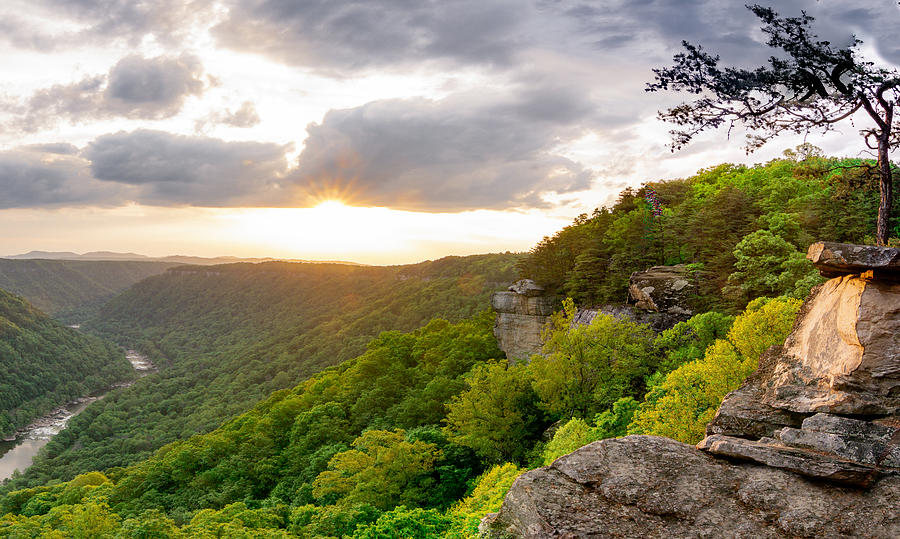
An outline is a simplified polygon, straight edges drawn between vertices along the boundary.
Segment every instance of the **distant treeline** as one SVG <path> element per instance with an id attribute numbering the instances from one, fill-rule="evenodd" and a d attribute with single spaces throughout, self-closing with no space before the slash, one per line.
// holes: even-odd
<path id="1" fill-rule="evenodd" d="M 0 288 L 25 297 L 29 302 L 44 312 L 68 324 L 80 323 L 96 315 L 100 307 L 114 296 L 144 278 L 158 274 L 179 264 L 164 262 L 117 261 L 20 260 L 0 259 Z"/>

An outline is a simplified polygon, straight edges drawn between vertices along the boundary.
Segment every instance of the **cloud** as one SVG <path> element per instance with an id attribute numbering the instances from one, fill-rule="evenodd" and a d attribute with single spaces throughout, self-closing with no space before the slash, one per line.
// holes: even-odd
<path id="1" fill-rule="evenodd" d="M 290 64 L 316 67 L 333 72 L 441 59 L 464 63 L 503 65 L 508 63 L 517 50 L 526 29 L 522 26 L 523 15 L 531 12 L 533 7 L 516 0 L 462 0 L 453 2 L 396 0 L 369 2 L 338 0 L 314 0 L 302 2 L 252 1 L 229 1 L 229 11 L 225 20 L 213 28 L 213 34 L 221 44 L 237 50 L 260 53 Z"/>
<path id="2" fill-rule="evenodd" d="M 376 101 L 357 108 L 329 111 L 320 124 L 311 124 L 297 170 L 292 176 L 297 186 L 313 198 L 334 193 L 344 194 L 353 203 L 419 211 L 460 211 L 482 208 L 498 209 L 548 206 L 542 196 L 588 189 L 593 173 L 580 164 L 558 154 L 555 149 L 561 142 L 579 137 L 585 132 L 582 125 L 594 118 L 590 103 L 560 87 L 545 87 L 522 92 L 513 97 L 456 96 L 439 101 L 418 98 Z"/>
<path id="3" fill-rule="evenodd" d="M 135 55 L 122 58 L 110 71 L 104 95 L 105 109 L 112 114 L 135 118 L 154 119 L 166 118 L 178 113 L 186 97 L 193 95 L 201 95 L 204 89 L 204 84 L 201 78 L 204 69 L 198 58 L 190 55 L 183 55 L 178 58 L 161 57 L 148 59 Z"/>
<path id="4" fill-rule="evenodd" d="M 187 54 L 176 57 L 143 58 L 134 54 L 121 59 L 110 71 L 108 75 L 89 76 L 73 84 L 57 85 L 34 92 L 18 110 L 17 119 L 12 123 L 27 132 L 34 132 L 54 125 L 62 119 L 78 122 L 115 117 L 156 120 L 172 117 L 180 111 L 186 98 L 193 95 L 201 95 L 205 88 L 202 80 L 203 66 L 196 57 Z"/>
<path id="5" fill-rule="evenodd" d="M 158 0 L 141 2 L 132 0 L 30 0 L 36 14 L 54 22 L 62 20 L 73 22 L 80 26 L 77 30 L 50 33 L 42 30 L 39 24 L 33 24 L 10 12 L 2 13 L 0 20 L 0 36 L 16 47 L 48 52 L 64 48 L 106 44 L 120 42 L 130 46 L 137 46 L 149 38 L 166 47 L 179 48 L 191 32 L 214 17 L 215 2 L 211 0 Z"/>
<path id="6" fill-rule="evenodd" d="M 0 200 L 0 209 L 36 207 L 54 207 L 88 205 L 104 205 L 112 201 L 119 202 L 118 195 L 120 190 L 103 185 L 91 177 L 87 162 L 77 157 L 66 155 L 59 151 L 62 147 L 49 147 L 50 152 L 37 146 L 0 152 L 0 189 L 4 193 Z"/>
<path id="7" fill-rule="evenodd" d="M 158 205 L 185 205 L 215 207 L 272 205 L 276 206 L 289 204 L 281 184 L 287 169 L 285 154 L 291 150 L 290 146 L 255 142 L 227 142 L 216 138 L 182 136 L 160 131 L 139 130 L 101 136 L 87 146 L 82 155 L 90 161 L 90 170 L 95 178 L 113 184 L 133 187 L 132 200 L 141 204 Z"/>
<path id="8" fill-rule="evenodd" d="M 208 126 L 217 124 L 240 128 L 247 128 L 255 126 L 259 124 L 261 120 L 254 104 L 250 101 L 245 101 L 238 109 L 233 112 L 229 109 L 222 111 L 216 111 L 212 112 L 206 116 L 195 121 L 195 133 L 202 133 L 206 131 Z"/>

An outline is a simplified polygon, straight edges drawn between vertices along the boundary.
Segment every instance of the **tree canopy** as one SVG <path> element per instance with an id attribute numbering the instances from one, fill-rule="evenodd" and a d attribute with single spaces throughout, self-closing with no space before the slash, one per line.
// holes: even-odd
<path id="1" fill-rule="evenodd" d="M 747 7 L 761 20 L 763 32 L 768 36 L 767 45 L 776 51 L 766 65 L 751 69 L 719 66 L 719 57 L 709 54 L 700 46 L 683 41 L 684 51 L 675 55 L 673 67 L 654 69 L 655 81 L 647 85 L 647 91 L 673 90 L 687 92 L 699 96 L 692 102 L 682 104 L 660 113 L 660 117 L 680 127 L 673 131 L 672 150 L 683 147 L 702 131 L 726 125 L 730 129 L 737 123 L 749 128 L 747 150 L 753 151 L 775 136 L 785 132 L 806 134 L 815 131 L 826 132 L 835 129 L 836 123 L 855 116 L 858 111 L 864 111 L 871 123 L 860 132 L 867 147 L 877 151 L 881 201 L 877 221 L 876 241 L 880 245 L 887 245 L 892 201 L 892 175 L 888 153 L 900 143 L 895 134 L 894 108 L 900 98 L 900 71 L 883 68 L 863 59 L 856 48 L 862 43 L 854 37 L 846 47 L 837 47 L 820 38 L 809 28 L 814 18 L 804 13 L 799 17 L 782 17 L 770 8 L 753 5 Z"/>

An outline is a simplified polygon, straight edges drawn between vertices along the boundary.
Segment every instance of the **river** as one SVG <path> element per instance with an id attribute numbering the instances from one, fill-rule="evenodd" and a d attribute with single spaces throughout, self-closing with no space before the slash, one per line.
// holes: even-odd
<path id="1" fill-rule="evenodd" d="M 94 402 L 104 397 L 108 392 L 101 395 L 83 397 L 55 409 L 50 413 L 36 420 L 16 433 L 14 440 L 8 441 L 0 441 L 0 481 L 12 476 L 15 470 L 24 471 L 32 462 L 33 458 L 50 440 L 54 436 L 63 430 L 71 418 L 78 414 Z M 149 359 L 133 350 L 127 350 L 126 356 L 140 378 L 157 371 L 155 367 Z M 125 382 L 111 386 L 110 390 L 117 388 L 130 386 L 133 382 Z"/>

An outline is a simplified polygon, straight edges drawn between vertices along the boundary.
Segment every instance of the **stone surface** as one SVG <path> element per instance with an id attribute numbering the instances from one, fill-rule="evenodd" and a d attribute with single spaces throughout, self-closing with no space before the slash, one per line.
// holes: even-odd
<path id="1" fill-rule="evenodd" d="M 707 427 L 707 438 L 698 447 L 718 455 L 747 459 L 826 480 L 869 486 L 881 475 L 900 473 L 900 426 L 895 420 L 900 408 L 900 346 L 897 336 L 900 331 L 900 283 L 844 274 L 813 289 L 803 305 L 791 333 L 783 345 L 773 347 L 761 357 L 758 370 L 737 389 L 726 396 L 714 418 Z"/>
<path id="2" fill-rule="evenodd" d="M 694 313 L 690 305 L 697 292 L 696 281 L 696 272 L 689 270 L 685 264 L 671 266 L 655 266 L 643 271 L 633 273 L 630 278 L 629 287 L 629 296 L 634 301 L 637 308 L 656 312 L 666 313 L 687 319 Z"/>
<path id="3" fill-rule="evenodd" d="M 757 464 L 714 458 L 687 445 L 663 438 L 644 436 L 630 436 L 596 442 L 557 460 L 551 466 L 530 471 L 515 481 L 499 513 L 485 519 L 481 528 L 492 537 L 559 538 L 590 537 L 717 538 L 858 537 L 889 538 L 900 537 L 900 477 L 885 477 L 870 490 L 860 490 L 806 479 L 793 473 Z"/>
<path id="4" fill-rule="evenodd" d="M 531 297 L 544 295 L 545 289 L 530 279 L 522 279 L 507 288 L 508 290 L 520 295 Z"/>
<path id="5" fill-rule="evenodd" d="M 900 412 L 900 340 L 896 337 L 900 331 L 900 283 L 870 281 L 854 276 L 834 278 L 814 289 L 802 308 L 792 332 L 784 343 L 783 352 L 777 360 L 772 378 L 769 403 L 774 407 L 801 413 L 829 412 L 850 415 L 890 415 Z"/>
<path id="6" fill-rule="evenodd" d="M 754 461 L 772 467 L 791 471 L 803 475 L 833 482 L 862 487 L 869 487 L 880 477 L 881 471 L 873 465 L 869 465 L 838 457 L 834 455 L 782 444 L 780 440 L 766 438 L 756 441 L 721 435 L 708 436 L 696 447 L 716 455 Z"/>
<path id="7" fill-rule="evenodd" d="M 542 296 L 528 295 L 537 289 L 529 286 L 516 286 L 525 293 L 510 291 L 493 293 L 492 306 L 497 315 L 494 327 L 494 334 L 497 338 L 499 346 L 511 361 L 527 361 L 533 355 L 541 351 L 541 333 L 550 316 L 558 307 L 558 298 L 551 296 Z M 523 282 L 519 281 L 515 286 Z"/>
<path id="8" fill-rule="evenodd" d="M 824 277 L 835 277 L 845 275 L 858 274 L 872 270 L 884 276 L 888 276 L 895 273 L 900 274 L 900 249 L 895 248 L 827 242 L 818 242 L 811 245 L 808 250 L 807 257 Z"/>

